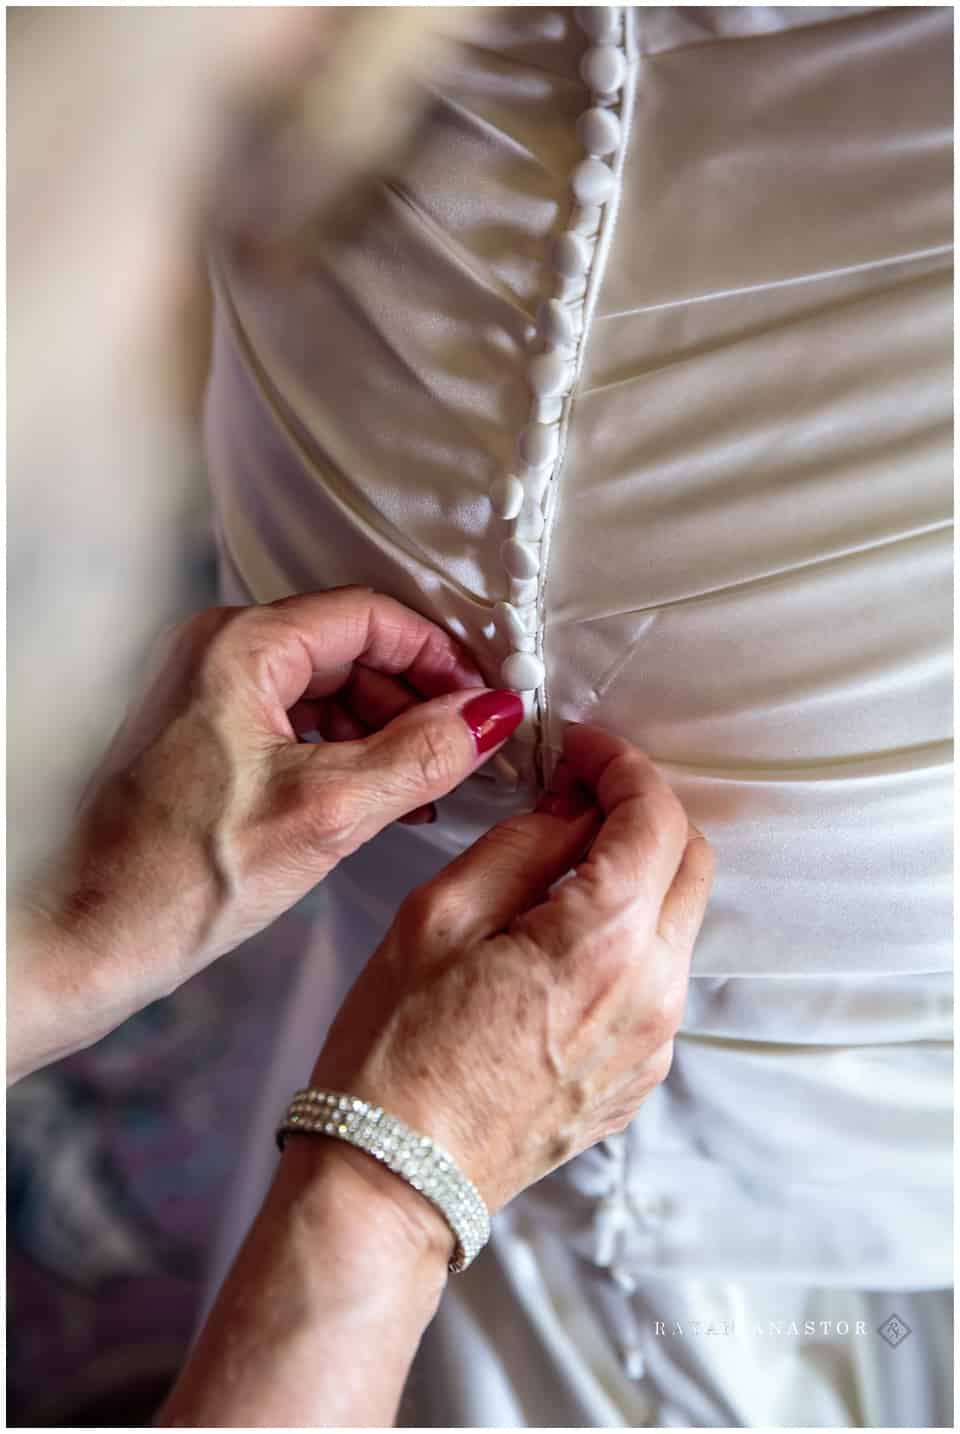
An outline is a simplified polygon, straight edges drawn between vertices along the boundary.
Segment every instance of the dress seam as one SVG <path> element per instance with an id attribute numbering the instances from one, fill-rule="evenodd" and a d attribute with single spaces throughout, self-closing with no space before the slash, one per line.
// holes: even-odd
<path id="1" fill-rule="evenodd" d="M 778 29 L 764 29 L 741 34 L 710 35 L 684 41 L 677 45 L 638 51 L 642 58 L 651 60 L 703 47 L 772 39 L 825 27 L 871 19 L 902 7 L 889 5 L 870 7 L 848 7 L 846 13 L 812 19 L 800 25 L 783 26 Z M 918 9 L 940 8 L 936 6 L 912 6 Z"/>
<path id="2" fill-rule="evenodd" d="M 544 681 L 537 694 L 537 734 L 535 758 L 539 778 L 545 788 L 552 778 L 555 753 L 548 739 L 551 716 L 548 673 L 545 658 L 546 602 L 553 539 L 559 503 L 559 492 L 567 455 L 569 431 L 599 295 L 605 274 L 620 208 L 626 160 L 633 137 L 633 120 L 639 65 L 636 41 L 634 7 L 624 7 L 624 45 L 627 63 L 622 92 L 621 116 L 622 142 L 616 158 L 614 191 L 605 209 L 584 303 L 583 324 L 577 351 L 575 376 L 562 416 L 558 451 L 544 508 L 544 522 L 537 596 L 536 653 L 544 668 Z"/>
<path id="3" fill-rule="evenodd" d="M 694 305 L 743 297 L 806 284 L 815 284 L 942 257 L 952 257 L 955 246 L 951 241 L 876 259 L 776 279 L 761 283 L 682 297 L 624 310 L 616 310 L 596 316 L 596 322 L 605 322 Z M 928 272 L 935 274 L 950 272 L 951 264 Z"/>

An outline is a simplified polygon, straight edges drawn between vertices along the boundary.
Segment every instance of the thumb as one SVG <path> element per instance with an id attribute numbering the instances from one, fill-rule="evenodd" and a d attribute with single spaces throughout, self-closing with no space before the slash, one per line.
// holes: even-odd
<path id="1" fill-rule="evenodd" d="M 406 814 L 449 793 L 482 764 L 512 733 L 523 718 L 523 701 L 514 691 L 475 689 L 452 693 L 413 705 L 376 732 L 359 741 L 312 748 L 312 759 L 322 768 L 328 759 L 339 762 L 349 751 L 349 768 L 341 779 L 346 789 L 341 795 L 340 809 L 349 813 L 353 845 L 358 845 Z"/>
<path id="2" fill-rule="evenodd" d="M 464 948 L 508 928 L 513 919 L 543 899 L 551 885 L 565 875 L 583 857 L 603 818 L 593 794 L 575 780 L 566 763 L 561 760 L 554 772 L 552 790 L 543 796 L 534 811 L 516 814 L 493 826 L 428 882 L 412 891 L 403 906 L 404 915 L 420 925 L 416 940 L 426 938 L 434 956 Z"/>

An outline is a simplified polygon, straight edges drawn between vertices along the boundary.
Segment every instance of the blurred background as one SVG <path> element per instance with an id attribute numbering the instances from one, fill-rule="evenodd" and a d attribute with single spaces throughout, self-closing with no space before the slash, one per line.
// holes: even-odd
<path id="1" fill-rule="evenodd" d="M 184 613 L 215 600 L 215 565 L 199 435 L 209 318 L 197 197 L 220 136 L 228 89 L 257 56 L 268 68 L 306 12 L 139 8 L 7 8 L 8 431 L 8 876 L 16 896 L 56 848 L 89 772 L 122 714 L 153 636 Z M 104 1043 L 14 1087 L 8 1102 L 8 1420 L 11 1425 L 146 1424 L 180 1362 L 194 1322 L 205 1258 L 256 1076 L 248 1056 L 283 995 L 284 971 L 278 968 L 253 1002 L 251 961 L 241 952 L 124 1026 Z"/>
<path id="2" fill-rule="evenodd" d="M 414 141 L 426 101 L 412 76 L 430 73 L 443 45 L 478 11 L 379 7 L 67 7 L 7 7 L 8 897 L 23 900 L 60 844 L 80 795 L 140 679 L 153 638 L 183 615 L 217 600 L 215 547 L 203 463 L 201 427 L 211 316 L 203 250 L 212 228 L 284 264 L 318 217 L 345 222 L 367 179 Z M 8 1423 L 17 1426 L 147 1425 L 182 1361 L 198 1317 L 208 1258 L 291 973 L 275 954 L 266 966 L 245 947 L 95 1045 L 15 1086 L 8 1096 Z M 283 918 L 291 963 L 302 945 L 298 911 Z"/>

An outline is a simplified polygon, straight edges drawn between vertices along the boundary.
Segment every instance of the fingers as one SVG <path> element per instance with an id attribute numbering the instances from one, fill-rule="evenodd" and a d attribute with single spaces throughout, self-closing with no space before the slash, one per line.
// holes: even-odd
<path id="1" fill-rule="evenodd" d="M 416 704 L 419 699 L 401 680 L 357 665 L 345 685 L 334 697 L 319 701 L 302 701 L 295 704 L 288 715 L 294 731 L 300 739 L 320 737 L 327 741 L 360 741 L 372 731 L 381 729 L 396 717 Z M 423 825 L 437 821 L 436 805 L 431 801 L 399 817 L 399 821 L 408 825 Z"/>
<path id="2" fill-rule="evenodd" d="M 676 880 L 687 845 L 688 823 L 683 807 L 649 758 L 627 741 L 585 724 L 568 727 L 563 749 L 572 774 L 595 792 L 604 817 L 586 860 L 578 866 L 575 876 L 520 920 L 525 933 L 543 947 L 561 956 L 606 932 L 612 942 L 627 933 L 641 942 L 656 931 L 664 899 Z M 696 902 L 687 893 L 692 871 L 698 880 L 704 875 L 701 864 L 687 870 L 677 887 L 678 912 L 685 913 L 684 900 L 690 903 L 691 919 Z"/>
<path id="3" fill-rule="evenodd" d="M 301 741 L 315 741 L 319 739 L 338 742 L 360 740 L 366 736 L 368 729 L 342 704 L 334 698 L 321 700 L 302 700 L 294 704 L 287 715 L 294 733 Z"/>
<path id="4" fill-rule="evenodd" d="M 416 703 L 380 730 L 359 741 L 281 748 L 273 754 L 275 784 L 288 788 L 292 779 L 298 784 L 292 799 L 305 829 L 314 832 L 313 845 L 339 859 L 390 824 L 446 795 L 492 754 L 516 728 L 523 716 L 523 701 L 512 691 L 473 690 Z M 288 789 L 283 802 L 288 806 L 292 797 Z"/>
<path id="5" fill-rule="evenodd" d="M 492 935 L 520 919 L 528 934 L 553 953 L 564 954 L 606 930 L 611 940 L 643 941 L 658 930 L 671 947 L 689 954 L 701 925 L 712 881 L 713 859 L 709 844 L 688 822 L 681 805 L 651 761 L 629 743 L 595 728 L 577 727 L 564 745 L 571 760 L 559 763 L 552 790 L 535 810 L 496 825 L 434 879 L 412 893 L 404 905 L 404 917 L 416 926 L 419 939 L 436 955 Z M 577 872 L 543 904 L 544 893 L 579 861 Z M 576 772 L 589 777 L 598 789 L 595 798 Z"/>
<path id="6" fill-rule="evenodd" d="M 522 700 L 512 691 L 484 689 L 467 694 L 451 694 L 429 702 L 417 703 L 359 744 L 358 756 L 365 784 L 375 795 L 381 818 L 378 829 L 417 806 L 433 801 L 454 789 L 500 746 L 516 728 L 523 716 Z"/>
<path id="7" fill-rule="evenodd" d="M 360 741 L 372 731 L 379 730 L 420 700 L 402 680 L 356 665 L 345 684 L 335 697 L 316 701 L 301 701 L 295 704 L 288 715 L 294 731 L 300 739 L 320 737 L 328 741 Z M 398 820 L 408 825 L 423 825 L 437 820 L 437 806 L 431 801 L 401 816 Z"/>
<path id="8" fill-rule="evenodd" d="M 662 904 L 658 926 L 659 935 L 672 947 L 681 951 L 690 951 L 695 943 L 703 921 L 714 879 L 715 863 L 712 849 L 705 836 L 690 824 L 685 850 L 677 872 Z"/>
<path id="9" fill-rule="evenodd" d="M 364 726 L 366 731 L 379 730 L 414 705 L 418 700 L 417 694 L 399 678 L 387 675 L 364 666 L 356 665 L 343 691 L 339 694 L 340 700 Z"/>
<path id="10" fill-rule="evenodd" d="M 287 715 L 298 738 L 315 733 L 327 740 L 355 740 L 364 738 L 372 731 L 380 729 L 422 699 L 400 679 L 358 665 L 346 670 L 344 684 L 333 696 L 315 699 L 309 696 L 295 703 Z"/>
<path id="11" fill-rule="evenodd" d="M 301 698 L 321 699 L 339 690 L 351 676 L 355 662 L 382 673 L 401 676 L 413 693 L 424 699 L 484 684 L 483 678 L 464 648 L 434 624 L 389 597 L 364 588 L 348 587 L 320 593 L 300 595 L 238 612 L 218 645 L 218 659 L 224 675 L 221 685 L 234 687 L 244 676 L 267 711 L 271 730 L 290 733 L 284 714 Z"/>
<path id="12" fill-rule="evenodd" d="M 555 778 L 553 790 L 536 810 L 514 816 L 496 825 L 407 900 L 403 914 L 417 926 L 418 940 L 427 940 L 434 955 L 463 946 L 501 931 L 520 913 L 544 897 L 545 891 L 578 861 L 596 832 L 602 815 L 591 794 L 571 783 L 564 767 Z"/>
<path id="13" fill-rule="evenodd" d="M 431 698 L 454 690 L 484 684 L 481 675 L 465 650 L 440 628 L 390 597 L 364 588 L 348 587 L 317 594 L 303 594 L 268 605 L 294 627 L 310 658 L 313 695 L 320 696 L 323 674 L 331 673 L 332 691 L 342 684 L 344 668 L 356 662 L 383 673 L 401 674 L 420 697 Z M 286 705 L 301 695 L 302 687 Z"/>
<path id="14" fill-rule="evenodd" d="M 679 801 L 651 759 L 630 742 L 587 724 L 571 724 L 565 732 L 564 751 L 571 773 L 593 791 L 604 814 L 603 825 L 586 863 L 603 872 L 603 885 L 615 901 L 624 891 L 641 895 L 659 907 L 679 865 L 686 843 L 689 822 Z"/>

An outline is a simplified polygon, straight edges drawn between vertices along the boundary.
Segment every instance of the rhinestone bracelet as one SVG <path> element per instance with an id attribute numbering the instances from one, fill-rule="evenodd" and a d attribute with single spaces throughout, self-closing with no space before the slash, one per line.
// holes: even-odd
<path id="1" fill-rule="evenodd" d="M 277 1131 L 277 1144 L 282 1151 L 286 1136 L 292 1133 L 327 1134 L 368 1152 L 423 1194 L 443 1215 L 455 1236 L 456 1245 L 448 1266 L 453 1273 L 465 1270 L 490 1238 L 490 1218 L 481 1194 L 445 1150 L 378 1106 L 345 1093 L 310 1089 L 296 1092 Z"/>

